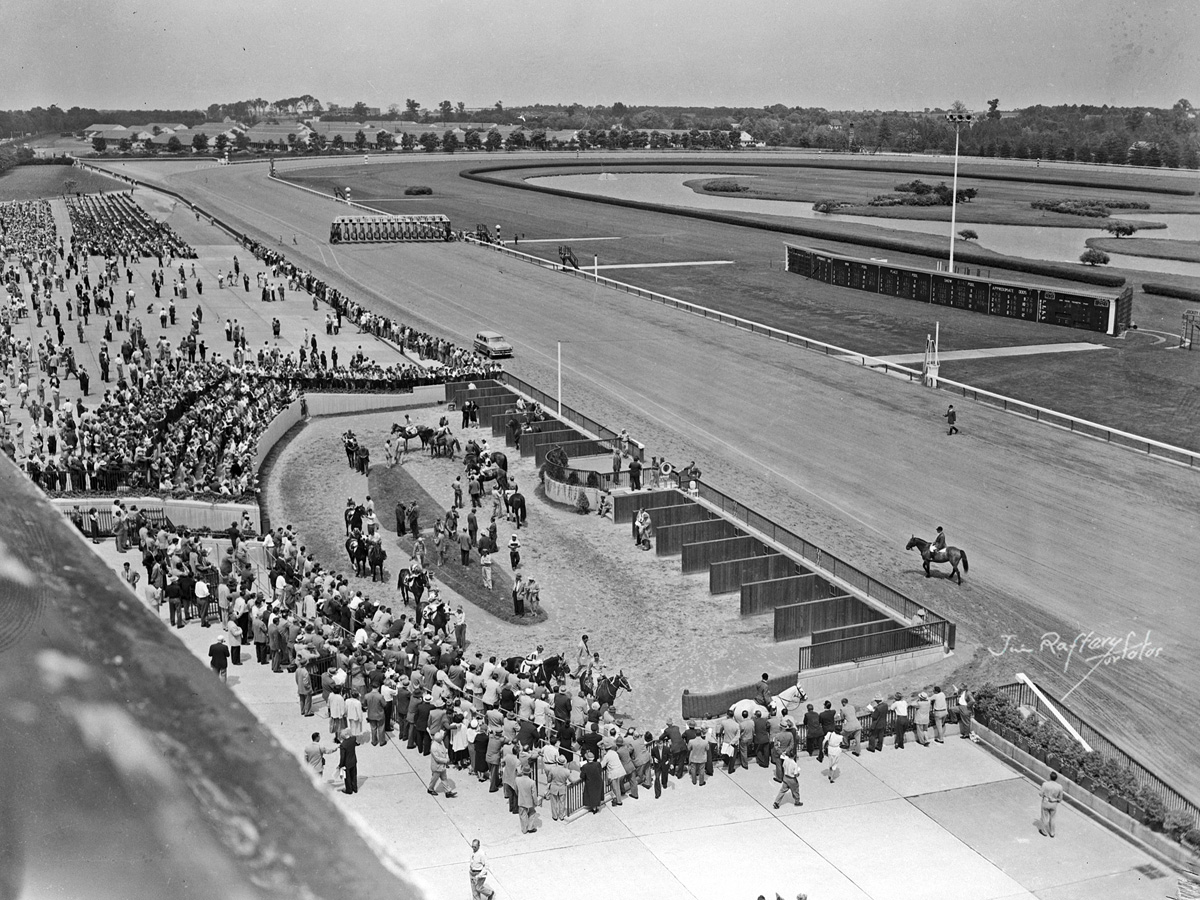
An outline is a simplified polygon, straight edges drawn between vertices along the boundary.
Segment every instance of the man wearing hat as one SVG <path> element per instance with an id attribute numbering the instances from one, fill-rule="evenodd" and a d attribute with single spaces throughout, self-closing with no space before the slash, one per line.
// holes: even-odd
<path id="1" fill-rule="evenodd" d="M 915 705 L 909 705 L 917 742 L 923 746 L 928 747 L 930 742 L 926 731 L 930 723 L 931 703 L 927 692 L 920 692 Z"/>
<path id="2" fill-rule="evenodd" d="M 889 710 L 882 697 L 875 697 L 873 703 L 868 709 L 871 716 L 871 729 L 868 747 L 868 752 L 875 752 L 883 750 L 887 718 Z"/>
<path id="3" fill-rule="evenodd" d="M 211 645 L 208 652 L 211 667 L 220 680 L 227 681 L 227 669 L 229 657 L 229 649 L 226 643 L 226 638 L 223 634 L 218 636 L 217 641 Z"/>

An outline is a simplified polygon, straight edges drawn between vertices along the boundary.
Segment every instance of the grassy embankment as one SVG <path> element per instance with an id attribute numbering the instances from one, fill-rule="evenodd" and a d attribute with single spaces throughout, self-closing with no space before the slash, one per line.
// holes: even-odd
<path id="1" fill-rule="evenodd" d="M 0 176 L 0 202 L 15 200 L 28 200 L 59 197 L 63 195 L 67 180 L 74 180 L 76 184 L 74 191 L 85 193 L 96 193 L 118 190 L 128 190 L 128 186 L 117 180 L 93 172 L 72 167 L 71 166 L 22 166 L 12 169 Z"/>

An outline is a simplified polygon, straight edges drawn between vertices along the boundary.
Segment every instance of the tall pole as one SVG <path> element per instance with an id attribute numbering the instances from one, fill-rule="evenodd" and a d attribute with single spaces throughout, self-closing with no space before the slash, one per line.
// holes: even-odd
<path id="1" fill-rule="evenodd" d="M 951 219 L 949 262 L 950 275 L 954 273 L 954 258 L 956 223 L 957 192 L 959 138 L 960 126 L 955 123 L 955 148 L 953 168 L 951 208 L 952 208 Z"/>
<path id="2" fill-rule="evenodd" d="M 972 114 L 948 113 L 947 120 L 953 123 L 955 131 L 955 146 L 953 168 L 951 207 L 951 219 L 949 265 L 950 274 L 954 274 L 954 257 L 956 230 L 957 186 L 959 146 L 959 137 L 961 124 L 973 121 Z"/>
<path id="3" fill-rule="evenodd" d="M 560 340 L 557 344 L 557 411 L 560 418 L 562 413 L 562 355 L 561 351 L 562 343 Z"/>

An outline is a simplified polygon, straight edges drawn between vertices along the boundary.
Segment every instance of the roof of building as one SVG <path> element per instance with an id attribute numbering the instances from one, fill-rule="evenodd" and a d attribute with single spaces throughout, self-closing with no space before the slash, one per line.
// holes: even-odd
<path id="1" fill-rule="evenodd" d="M 86 133 L 112 131 L 113 130 L 128 130 L 119 124 L 107 123 L 97 123 L 91 125 L 84 129 L 85 134 Z"/>

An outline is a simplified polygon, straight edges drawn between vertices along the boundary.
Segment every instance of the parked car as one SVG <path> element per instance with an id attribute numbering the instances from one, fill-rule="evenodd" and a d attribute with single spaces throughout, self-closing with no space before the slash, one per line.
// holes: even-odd
<path id="1" fill-rule="evenodd" d="M 499 333 L 492 331 L 481 331 L 475 336 L 474 347 L 477 352 L 490 358 L 509 357 L 513 356 L 513 349 L 510 343 Z"/>

